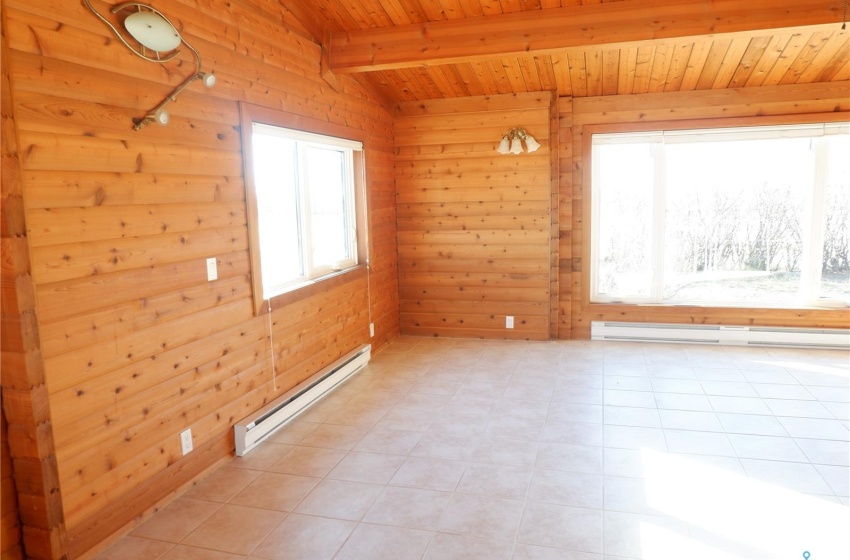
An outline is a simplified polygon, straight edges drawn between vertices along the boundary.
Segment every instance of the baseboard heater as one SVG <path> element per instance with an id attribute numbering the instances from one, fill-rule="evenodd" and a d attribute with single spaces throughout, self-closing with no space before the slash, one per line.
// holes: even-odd
<path id="1" fill-rule="evenodd" d="M 296 416 L 363 367 L 370 361 L 371 345 L 363 345 L 347 354 L 329 366 L 321 370 L 260 410 L 238 422 L 234 427 L 236 452 L 237 456 L 243 456 Z"/>
<path id="2" fill-rule="evenodd" d="M 669 343 L 693 343 L 723 345 L 816 348 L 823 349 L 850 349 L 850 329 L 789 328 L 781 327 L 708 325 L 615 322 L 591 322 L 591 340 L 662 342 Z"/>

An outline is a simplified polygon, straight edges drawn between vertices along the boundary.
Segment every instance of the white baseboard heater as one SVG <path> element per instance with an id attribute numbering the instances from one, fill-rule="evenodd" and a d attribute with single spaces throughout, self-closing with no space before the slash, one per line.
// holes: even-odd
<path id="1" fill-rule="evenodd" d="M 616 322 L 591 322 L 591 340 L 660 342 L 671 343 L 691 343 L 725 345 L 750 346 L 793 347 L 827 349 L 850 349 L 850 329 L 789 328 L 783 327 L 708 325 Z"/>
<path id="2" fill-rule="evenodd" d="M 236 452 L 237 456 L 243 456 L 308 407 L 370 362 L 371 345 L 363 345 L 347 354 L 329 366 L 321 370 L 274 401 L 237 423 L 234 428 Z"/>

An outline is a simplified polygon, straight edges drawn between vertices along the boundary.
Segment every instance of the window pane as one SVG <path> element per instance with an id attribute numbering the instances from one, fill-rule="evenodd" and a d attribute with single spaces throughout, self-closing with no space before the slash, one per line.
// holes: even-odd
<path id="1" fill-rule="evenodd" d="M 346 213 L 347 207 L 346 201 L 348 190 L 345 152 L 339 150 L 308 146 L 306 152 L 306 159 L 311 218 L 312 261 L 314 267 L 326 267 L 352 257 L 350 253 L 350 234 Z"/>
<path id="2" fill-rule="evenodd" d="M 273 287 L 283 285 L 305 275 L 302 262 L 299 230 L 296 155 L 296 143 L 289 139 L 254 132 L 252 138 L 255 184 L 264 292 L 268 293 Z"/>
<path id="3" fill-rule="evenodd" d="M 826 221 L 824 233 L 824 248 L 822 262 L 822 279 L 819 296 L 826 298 L 850 301 L 850 155 L 850 135 L 828 136 L 829 162 L 826 189 Z"/>
<path id="4" fill-rule="evenodd" d="M 636 143 L 632 144 L 595 145 L 598 157 L 594 180 L 599 189 L 599 236 L 597 242 L 597 293 L 608 298 L 650 297 L 652 274 L 651 230 L 654 171 L 651 143 Z"/>
<path id="5" fill-rule="evenodd" d="M 766 140 L 733 140 L 670 144 L 666 145 L 667 193 L 665 244 L 664 299 L 676 302 L 705 302 L 774 303 L 793 302 L 799 299 L 800 275 L 803 247 L 803 214 L 814 183 L 814 156 L 809 138 L 781 138 Z"/>

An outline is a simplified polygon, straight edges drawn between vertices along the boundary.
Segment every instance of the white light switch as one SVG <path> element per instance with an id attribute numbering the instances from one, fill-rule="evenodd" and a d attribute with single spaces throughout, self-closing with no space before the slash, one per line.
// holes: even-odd
<path id="1" fill-rule="evenodd" d="M 513 329 L 514 327 L 514 317 L 512 316 L 506 316 L 506 328 L 509 329 Z"/>
<path id="2" fill-rule="evenodd" d="M 217 279 L 217 262 L 216 258 L 206 258 L 207 269 L 207 273 L 208 281 L 213 281 Z"/>

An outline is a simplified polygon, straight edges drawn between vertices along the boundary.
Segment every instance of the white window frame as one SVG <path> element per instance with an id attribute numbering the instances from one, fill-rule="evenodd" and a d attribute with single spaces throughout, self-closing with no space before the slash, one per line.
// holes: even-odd
<path id="1" fill-rule="evenodd" d="M 666 220 L 657 218 L 666 214 L 666 200 L 665 145 L 671 143 L 731 139 L 744 137 L 748 139 L 767 138 L 813 137 L 812 148 L 815 154 L 815 175 L 805 214 L 803 252 L 801 264 L 800 303 L 805 306 L 842 308 L 850 306 L 850 302 L 819 297 L 822 272 L 820 265 L 823 251 L 826 208 L 826 190 L 828 163 L 828 152 L 825 136 L 850 133 L 850 123 L 817 123 L 813 124 L 742 127 L 687 130 L 662 130 L 639 132 L 593 133 L 591 137 L 591 196 L 590 303 L 601 303 L 691 305 L 687 302 L 663 300 L 664 272 L 664 235 Z M 599 150 L 592 149 L 597 145 L 636 142 L 652 143 L 654 170 L 651 225 L 651 260 L 652 276 L 649 297 L 621 297 L 598 293 L 599 272 L 600 206 L 601 191 L 596 186 L 601 167 Z M 734 301 L 711 302 L 700 301 L 691 304 L 701 306 L 743 307 L 747 305 Z M 786 303 L 777 307 L 789 307 Z M 759 307 L 770 306 L 760 303 Z"/>
<path id="2" fill-rule="evenodd" d="M 265 299 L 290 291 L 293 287 L 329 274 L 353 267 L 357 264 L 357 236 L 354 179 L 354 151 L 362 151 L 362 142 L 301 131 L 262 123 L 252 122 L 252 133 L 259 133 L 295 141 L 296 148 L 296 204 L 299 223 L 299 251 L 301 256 L 303 275 L 277 284 L 269 285 L 263 284 L 263 295 Z M 312 226 L 310 180 L 307 163 L 307 149 L 311 147 L 338 151 L 343 156 L 344 214 L 347 252 L 350 257 L 335 262 L 316 265 L 313 261 L 313 253 Z M 260 261 L 271 257 L 261 254 Z"/>
<path id="3" fill-rule="evenodd" d="M 354 129 L 252 105 L 240 104 L 241 111 L 245 185 L 248 216 L 249 238 L 255 313 L 260 313 L 264 302 L 362 267 L 361 258 L 368 259 L 368 250 L 366 238 L 366 211 L 364 150 L 363 143 Z M 303 275 L 278 284 L 266 285 L 263 280 L 262 261 L 273 257 L 263 253 L 260 238 L 259 216 L 254 167 L 253 138 L 254 130 L 295 141 L 298 166 L 296 191 L 297 195 L 299 243 Z M 344 204 L 346 241 L 348 257 L 333 263 L 314 265 L 312 261 L 310 196 L 305 151 L 309 146 L 337 150 L 343 154 L 345 195 Z M 312 131 L 298 129 L 293 126 L 304 126 Z"/>

